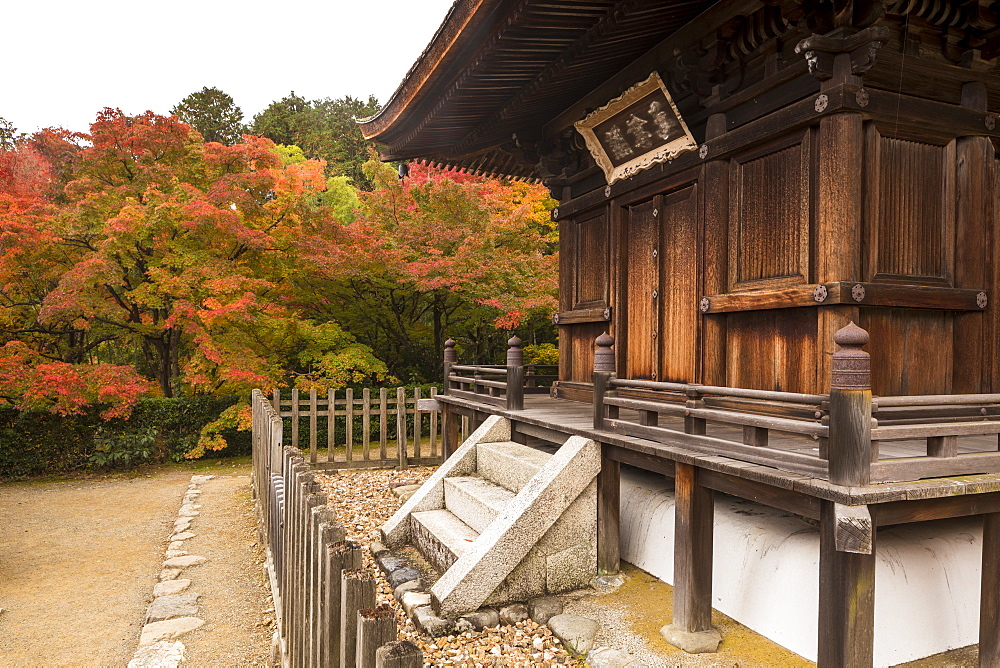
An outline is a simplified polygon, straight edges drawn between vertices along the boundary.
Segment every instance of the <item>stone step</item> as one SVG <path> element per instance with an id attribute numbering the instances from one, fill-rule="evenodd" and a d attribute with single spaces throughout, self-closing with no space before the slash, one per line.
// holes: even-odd
<path id="1" fill-rule="evenodd" d="M 552 455 L 525 445 L 507 441 L 508 442 L 481 443 L 477 445 L 477 471 L 480 476 L 516 494 L 550 460 Z"/>
<path id="2" fill-rule="evenodd" d="M 445 508 L 477 532 L 482 533 L 504 508 L 516 496 L 513 492 L 480 477 L 462 477 L 444 478 Z"/>
<path id="3" fill-rule="evenodd" d="M 440 573 L 443 573 L 468 549 L 480 534 L 447 509 L 413 512 L 411 518 L 411 539 L 413 544 L 421 553 Z"/>

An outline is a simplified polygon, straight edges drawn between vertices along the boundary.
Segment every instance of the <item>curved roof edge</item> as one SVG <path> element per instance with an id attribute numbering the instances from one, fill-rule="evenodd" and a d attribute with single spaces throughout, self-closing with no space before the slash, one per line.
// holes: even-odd
<path id="1" fill-rule="evenodd" d="M 471 40 L 472 36 L 466 28 L 474 23 L 475 18 L 500 4 L 505 0 L 455 0 L 441 24 L 428 44 L 404 77 L 402 81 L 381 110 L 372 116 L 357 121 L 365 138 L 380 142 L 381 135 L 391 128 L 401 115 L 425 89 L 433 85 L 441 71 L 440 64 L 453 57 L 462 44 Z"/>

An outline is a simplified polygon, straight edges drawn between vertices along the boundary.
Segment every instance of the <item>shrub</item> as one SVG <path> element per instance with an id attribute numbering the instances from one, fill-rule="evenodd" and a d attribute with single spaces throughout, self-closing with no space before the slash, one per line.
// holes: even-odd
<path id="1" fill-rule="evenodd" d="M 6 478 L 98 468 L 107 469 L 128 467 L 145 462 L 178 461 L 196 447 L 202 427 L 216 419 L 227 408 L 238 402 L 239 396 L 217 397 L 196 396 L 176 398 L 146 398 L 138 402 L 129 418 L 101 419 L 102 406 L 92 406 L 80 414 L 60 415 L 45 411 L 19 411 L 10 407 L 0 407 L 0 476 Z M 217 454 L 224 456 L 250 453 L 251 433 L 233 430 L 222 432 L 229 445 Z"/>

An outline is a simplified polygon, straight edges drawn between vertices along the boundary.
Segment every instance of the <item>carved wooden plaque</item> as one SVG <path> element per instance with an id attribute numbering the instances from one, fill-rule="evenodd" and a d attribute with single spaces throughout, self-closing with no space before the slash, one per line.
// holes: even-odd
<path id="1" fill-rule="evenodd" d="M 617 181 L 631 176 L 655 164 L 669 160 L 681 152 L 694 149 L 697 145 L 658 74 L 654 71 L 647 79 L 626 91 L 620 96 L 574 124 L 583 137 L 596 162 L 603 170 L 609 185 Z"/>

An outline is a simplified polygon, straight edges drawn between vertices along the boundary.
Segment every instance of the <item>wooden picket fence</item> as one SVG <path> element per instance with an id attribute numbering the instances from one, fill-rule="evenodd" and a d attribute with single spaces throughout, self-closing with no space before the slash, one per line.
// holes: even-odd
<path id="1" fill-rule="evenodd" d="M 275 389 L 271 401 L 278 408 L 280 417 L 289 418 L 290 445 L 308 452 L 309 462 L 321 468 L 382 468 L 394 466 L 435 465 L 441 462 L 440 410 L 420 411 L 422 391 L 416 387 L 408 394 L 405 388 L 364 389 L 359 393 L 349 389 L 339 392 L 332 389 L 321 395 L 315 389 L 305 393 L 295 389 L 283 394 Z M 437 388 L 431 388 L 426 398 L 434 399 L 438 393 Z M 327 447 L 325 457 L 320 457 L 320 445 Z M 360 440 L 355 433 L 360 425 Z"/>
<path id="2" fill-rule="evenodd" d="M 253 420 L 253 493 L 260 520 L 260 537 L 265 546 L 278 626 L 275 643 L 280 649 L 282 667 L 292 668 L 319 666 L 339 668 L 422 668 L 423 654 L 414 644 L 396 641 L 398 631 L 395 613 L 390 607 L 376 606 L 376 581 L 361 570 L 362 548 L 348 540 L 314 474 L 319 470 L 298 447 L 284 445 L 285 424 L 270 400 L 256 389 L 252 398 Z M 318 409 L 314 396 L 309 398 Z"/>

